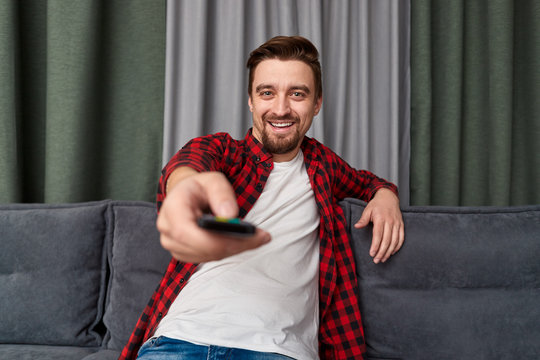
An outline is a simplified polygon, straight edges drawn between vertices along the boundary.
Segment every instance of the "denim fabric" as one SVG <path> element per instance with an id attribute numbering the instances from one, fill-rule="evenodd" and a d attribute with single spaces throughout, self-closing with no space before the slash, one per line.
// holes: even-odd
<path id="1" fill-rule="evenodd" d="M 157 337 L 149 340 L 140 348 L 137 360 L 182 360 L 186 359 L 193 360 L 286 360 L 290 360 L 291 358 L 280 354 L 260 352 L 242 349 L 216 346 L 206 346 L 193 344 L 185 341 L 167 338 L 168 337 Z"/>

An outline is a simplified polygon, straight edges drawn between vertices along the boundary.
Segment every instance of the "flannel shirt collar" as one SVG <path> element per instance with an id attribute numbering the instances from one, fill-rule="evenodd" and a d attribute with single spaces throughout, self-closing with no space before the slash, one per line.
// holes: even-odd
<path id="1" fill-rule="evenodd" d="M 272 159 L 272 154 L 267 151 L 263 146 L 264 145 L 254 137 L 252 133 L 252 128 L 250 128 L 247 133 L 245 137 L 246 144 L 250 154 L 255 163 L 259 164 L 259 163 L 268 161 L 268 160 Z"/>

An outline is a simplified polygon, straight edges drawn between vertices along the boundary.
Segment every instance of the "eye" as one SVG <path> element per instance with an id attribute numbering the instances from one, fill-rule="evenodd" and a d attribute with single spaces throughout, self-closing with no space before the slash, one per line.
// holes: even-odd
<path id="1" fill-rule="evenodd" d="M 291 91 L 291 96 L 297 98 L 301 98 L 305 97 L 305 93 L 300 91 L 293 91 L 292 93 Z"/>
<path id="2" fill-rule="evenodd" d="M 266 91 L 262 91 L 258 94 L 262 97 L 268 97 L 272 96 L 272 92 L 269 90 L 264 90 Z"/>

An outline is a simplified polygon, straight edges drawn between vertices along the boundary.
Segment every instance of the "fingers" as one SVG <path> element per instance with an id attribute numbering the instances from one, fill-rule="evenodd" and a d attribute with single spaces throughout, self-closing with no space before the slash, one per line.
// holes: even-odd
<path id="1" fill-rule="evenodd" d="M 370 256 L 372 256 L 375 263 L 384 262 L 391 256 L 398 242 L 397 239 L 398 235 L 395 234 L 392 230 L 392 226 L 387 223 L 378 222 L 376 225 L 374 224 L 372 245 L 370 249 Z"/>
<path id="2" fill-rule="evenodd" d="M 223 217 L 232 218 L 238 216 L 238 207 L 234 190 L 231 184 L 223 174 L 219 173 L 202 173 L 197 179 L 200 183 L 205 191 L 205 194 L 211 210 L 214 215 Z"/>
<path id="3" fill-rule="evenodd" d="M 362 228 L 367 226 L 371 220 L 371 208 L 369 207 L 367 207 L 362 214 L 361 218 L 359 220 L 354 226 L 356 228 Z"/>
<path id="4" fill-rule="evenodd" d="M 387 222 L 383 224 L 374 225 L 372 245 L 370 249 L 370 256 L 372 256 L 375 263 L 385 262 L 402 247 L 404 240 L 404 231 L 403 224 L 401 221 L 395 224 Z"/>
<path id="5" fill-rule="evenodd" d="M 404 225 L 402 220 L 399 227 L 398 238 L 398 243 L 395 249 L 392 254 L 393 256 L 403 245 L 405 236 L 404 235 Z"/>
<path id="6" fill-rule="evenodd" d="M 369 253 L 375 263 L 386 262 L 390 256 L 395 254 L 402 246 L 404 242 L 404 227 L 402 218 L 400 213 L 391 215 L 382 215 L 374 213 L 371 207 L 366 207 L 359 221 L 354 226 L 357 228 L 365 227 L 369 222 L 373 222 L 373 227 L 372 242 Z"/>
<path id="7" fill-rule="evenodd" d="M 199 228 L 194 228 L 184 234 L 186 238 L 172 238 L 162 234 L 160 239 L 163 247 L 171 252 L 172 256 L 183 262 L 194 263 L 199 263 L 217 260 L 227 257 L 252 249 L 256 248 L 269 242 L 270 240 L 270 234 L 258 228 L 254 235 L 249 237 L 235 237 L 219 235 Z M 196 242 L 190 241 L 196 237 Z"/>
<path id="8" fill-rule="evenodd" d="M 390 256 L 394 254 L 402 247 L 404 240 L 404 225 L 402 216 L 399 205 L 399 198 L 392 191 L 383 188 L 378 191 L 366 207 L 360 219 L 354 226 L 356 228 L 366 227 L 369 222 L 373 222 L 373 232 L 372 243 L 370 249 L 370 255 L 375 263 L 383 262 L 387 261 Z"/>
<path id="9" fill-rule="evenodd" d="M 374 222 L 372 238 L 372 242 L 370 250 L 370 256 L 374 258 L 374 262 L 379 263 L 377 262 L 381 260 L 376 257 L 378 253 L 381 248 L 381 243 L 383 238 L 384 232 L 384 225 L 379 222 L 375 223 Z"/>

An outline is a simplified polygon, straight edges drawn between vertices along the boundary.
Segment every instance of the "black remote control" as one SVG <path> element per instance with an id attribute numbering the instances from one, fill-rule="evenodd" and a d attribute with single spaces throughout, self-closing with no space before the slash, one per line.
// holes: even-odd
<path id="1" fill-rule="evenodd" d="M 202 228 L 213 231 L 220 232 L 226 235 L 237 236 L 243 236 L 250 235 L 254 234 L 256 230 L 255 226 L 245 221 L 243 221 L 237 218 L 230 218 L 218 217 L 206 214 L 198 219 L 198 225 Z"/>

